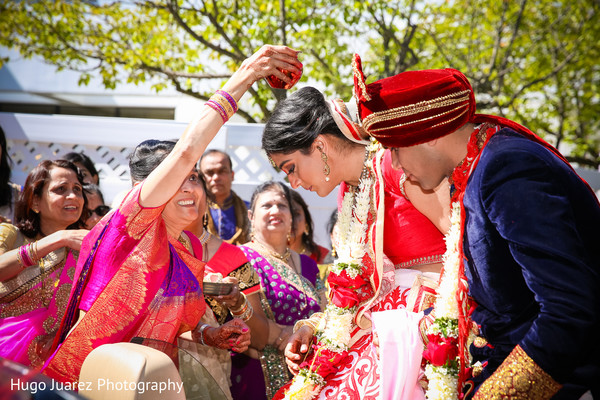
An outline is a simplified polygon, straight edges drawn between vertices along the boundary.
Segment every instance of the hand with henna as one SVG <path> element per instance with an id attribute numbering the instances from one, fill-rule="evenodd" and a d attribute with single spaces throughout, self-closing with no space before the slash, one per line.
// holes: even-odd
<path id="1" fill-rule="evenodd" d="M 204 344 L 226 350 L 232 350 L 240 353 L 246 351 L 250 343 L 250 329 L 241 319 L 236 318 L 216 328 L 210 327 L 204 330 L 203 334 Z"/>

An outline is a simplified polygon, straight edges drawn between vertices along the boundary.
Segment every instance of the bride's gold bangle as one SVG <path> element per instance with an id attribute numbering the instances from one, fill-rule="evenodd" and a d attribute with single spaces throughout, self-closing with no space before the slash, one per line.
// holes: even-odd
<path id="1" fill-rule="evenodd" d="M 307 319 L 298 320 L 294 325 L 293 330 L 294 333 L 302 327 L 305 326 L 309 326 L 313 329 L 313 333 L 315 332 L 324 314 L 319 312 L 311 315 L 311 317 Z"/>

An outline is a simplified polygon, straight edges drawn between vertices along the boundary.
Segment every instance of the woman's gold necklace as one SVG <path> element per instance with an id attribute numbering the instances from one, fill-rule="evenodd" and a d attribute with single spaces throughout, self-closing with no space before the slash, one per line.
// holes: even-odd
<path id="1" fill-rule="evenodd" d="M 285 263 L 286 264 L 288 264 L 291 256 L 291 251 L 289 247 L 287 247 L 285 253 L 281 254 L 275 251 L 268 248 L 263 244 L 257 240 L 253 238 L 252 242 L 257 244 L 268 253 L 268 255 L 281 261 Z"/>

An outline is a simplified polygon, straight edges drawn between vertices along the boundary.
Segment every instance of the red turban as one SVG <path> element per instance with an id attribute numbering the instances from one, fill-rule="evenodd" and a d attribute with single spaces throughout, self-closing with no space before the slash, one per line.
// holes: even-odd
<path id="1" fill-rule="evenodd" d="M 358 100 L 358 109 L 363 128 L 383 145 L 391 147 L 406 147 L 424 143 L 451 133 L 467 123 L 472 121 L 476 108 L 473 90 L 467 78 L 459 71 L 452 69 L 409 71 L 366 85 L 360 58 L 356 53 L 353 62 L 355 96 Z"/>

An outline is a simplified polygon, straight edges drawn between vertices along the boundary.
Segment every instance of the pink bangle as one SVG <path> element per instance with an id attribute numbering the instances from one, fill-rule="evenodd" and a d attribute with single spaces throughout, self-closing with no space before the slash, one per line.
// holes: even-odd
<path id="1" fill-rule="evenodd" d="M 232 107 L 234 111 L 234 113 L 238 111 L 238 107 L 237 103 L 233 97 L 227 92 L 223 90 L 217 90 L 215 93 L 220 95 L 227 99 L 227 100 L 230 104 Z"/>
<path id="2" fill-rule="evenodd" d="M 28 253 L 27 245 L 24 245 L 19 248 L 19 254 L 22 261 L 23 268 L 29 267 L 30 266 L 34 264 L 30 257 Z"/>
<path id="3" fill-rule="evenodd" d="M 223 121 L 224 124 L 228 121 L 228 117 L 225 109 L 219 104 L 213 100 L 210 100 L 205 103 L 207 105 L 219 113 Z"/>

